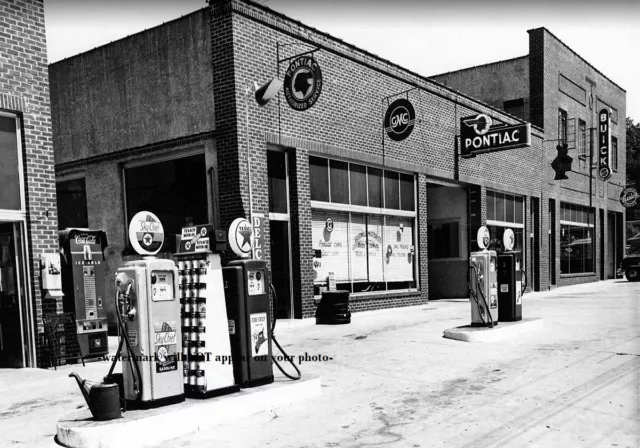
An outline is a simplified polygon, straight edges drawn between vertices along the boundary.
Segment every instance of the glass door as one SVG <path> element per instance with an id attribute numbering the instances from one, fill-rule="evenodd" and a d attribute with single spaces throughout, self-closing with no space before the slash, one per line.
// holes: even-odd
<path id="1" fill-rule="evenodd" d="M 29 321 L 23 285 L 24 276 L 23 251 L 20 223 L 0 222 L 0 368 L 15 367 L 24 367 L 31 363 L 28 331 Z"/>

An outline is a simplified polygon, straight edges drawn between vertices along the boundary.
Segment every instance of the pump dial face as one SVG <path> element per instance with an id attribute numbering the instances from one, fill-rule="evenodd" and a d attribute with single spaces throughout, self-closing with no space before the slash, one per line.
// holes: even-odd
<path id="1" fill-rule="evenodd" d="M 503 243 L 505 250 L 510 251 L 512 250 L 515 244 L 515 236 L 513 230 L 509 228 L 508 228 L 504 231 L 503 238 Z"/>
<path id="2" fill-rule="evenodd" d="M 477 243 L 480 248 L 480 249 L 484 249 L 488 247 L 490 238 L 490 233 L 487 227 L 485 226 L 481 226 L 483 227 L 480 227 L 477 233 Z"/>

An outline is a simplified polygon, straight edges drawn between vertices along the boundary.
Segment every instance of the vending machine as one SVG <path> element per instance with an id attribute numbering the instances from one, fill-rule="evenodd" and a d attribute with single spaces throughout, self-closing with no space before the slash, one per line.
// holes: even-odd
<path id="1" fill-rule="evenodd" d="M 495 251 L 486 249 L 489 243 L 489 230 L 484 226 L 478 230 L 478 246 L 483 250 L 476 252 L 472 252 L 469 261 L 469 279 L 471 310 L 471 326 L 487 326 L 492 327 L 498 324 L 498 300 L 497 255 Z"/>
<path id="2" fill-rule="evenodd" d="M 158 218 L 150 212 L 140 212 L 133 217 L 129 229 L 129 238 L 133 247 L 144 259 L 127 262 L 115 273 L 116 296 L 121 343 L 123 347 L 122 366 L 124 389 L 124 398 L 129 403 L 127 407 L 146 409 L 184 401 L 184 389 L 180 365 L 181 347 L 180 304 L 179 297 L 178 270 L 173 260 L 154 258 L 162 246 L 164 239 L 163 227 Z"/>
<path id="3" fill-rule="evenodd" d="M 518 321 L 522 319 L 522 297 L 526 284 L 526 276 L 523 276 L 522 262 L 522 252 L 512 250 L 514 246 L 514 232 L 510 229 L 506 229 L 503 238 L 503 243 L 506 250 L 498 255 L 498 278 L 499 290 L 498 294 L 499 310 L 499 321 L 505 322 L 512 321 Z"/>
<path id="4" fill-rule="evenodd" d="M 188 397 L 199 398 L 206 398 L 238 391 L 239 387 L 235 384 L 232 361 L 232 352 L 230 342 L 220 252 L 226 249 L 226 231 L 216 230 L 209 224 L 183 228 L 178 245 L 178 253 L 174 254 L 178 264 L 178 278 L 181 310 L 182 342 L 182 370 L 185 393 Z"/>
<path id="5" fill-rule="evenodd" d="M 63 302 L 63 311 L 75 313 L 79 345 L 83 357 L 96 357 L 108 354 L 107 317 L 104 281 L 105 276 L 104 250 L 107 244 L 105 231 L 74 228 L 69 228 L 59 231 L 59 242 L 61 250 L 62 290 L 64 295 Z"/>

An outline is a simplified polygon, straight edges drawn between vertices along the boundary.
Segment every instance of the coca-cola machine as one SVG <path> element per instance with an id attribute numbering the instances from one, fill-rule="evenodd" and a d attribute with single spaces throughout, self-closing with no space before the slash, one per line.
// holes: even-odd
<path id="1" fill-rule="evenodd" d="M 75 314 L 79 345 L 83 356 L 87 358 L 96 357 L 108 354 L 108 329 L 104 280 L 105 274 L 104 249 L 107 245 L 106 235 L 104 231 L 74 228 L 69 228 L 59 231 L 59 241 L 61 249 L 62 289 L 64 295 L 63 302 L 64 312 L 71 312 Z"/>

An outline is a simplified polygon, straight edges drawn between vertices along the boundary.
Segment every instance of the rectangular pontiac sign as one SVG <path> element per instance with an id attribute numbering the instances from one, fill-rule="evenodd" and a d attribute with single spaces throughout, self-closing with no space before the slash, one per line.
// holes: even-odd
<path id="1" fill-rule="evenodd" d="M 461 157 L 471 157 L 478 154 L 531 146 L 531 128 L 529 123 L 506 126 L 492 126 L 492 120 L 487 114 L 479 114 L 475 116 L 461 118 L 460 125 Z"/>

